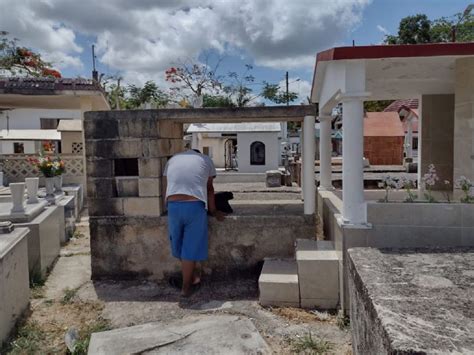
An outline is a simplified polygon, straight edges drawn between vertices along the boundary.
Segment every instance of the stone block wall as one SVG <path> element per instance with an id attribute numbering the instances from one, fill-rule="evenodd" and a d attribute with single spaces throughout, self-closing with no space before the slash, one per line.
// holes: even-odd
<path id="1" fill-rule="evenodd" d="M 164 210 L 162 186 L 162 172 L 168 158 L 184 149 L 182 124 L 153 117 L 152 113 L 148 111 L 123 111 L 117 112 L 86 112 L 84 124 L 86 147 L 87 195 L 89 199 L 89 213 L 90 217 L 115 216 L 160 216 Z"/>
<path id="2" fill-rule="evenodd" d="M 158 118 L 150 111 L 138 111 L 118 111 L 86 112 L 84 124 L 87 182 L 87 191 L 90 219 L 92 264 L 93 278 L 118 275 L 122 277 L 142 271 L 134 269 L 134 265 L 142 265 L 152 260 L 162 263 L 158 249 L 153 247 L 152 239 L 158 239 L 159 230 L 155 228 L 165 209 L 162 179 L 162 172 L 169 157 L 184 150 L 183 133 L 183 124 Z M 104 270 L 101 266 L 104 260 L 108 254 L 115 264 Z M 132 253 L 130 243 L 136 246 L 141 245 L 142 249 L 136 254 Z M 155 253 L 154 257 L 147 258 L 143 256 L 147 251 Z M 134 260 L 134 254 L 143 261 Z"/>

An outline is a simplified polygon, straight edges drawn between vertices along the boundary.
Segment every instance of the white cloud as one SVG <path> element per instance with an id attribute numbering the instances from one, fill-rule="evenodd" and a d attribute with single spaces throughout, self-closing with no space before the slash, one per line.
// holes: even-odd
<path id="1" fill-rule="evenodd" d="M 39 16 L 32 8 L 33 1 L 4 0 L 0 0 L 0 7 L 6 11 L 0 11 L 0 30 L 8 31 L 12 36 L 21 40 L 20 44 L 37 49 L 43 56 L 45 60 L 54 62 L 55 67 L 81 67 L 82 65 L 79 56 L 83 49 L 76 42 L 76 35 L 73 29 L 66 27 L 61 22 Z"/>
<path id="2" fill-rule="evenodd" d="M 328 48 L 344 38 L 347 33 L 360 22 L 362 11 L 372 0 L 300 0 L 296 1 L 280 0 L 166 0 L 162 1 L 144 0 L 131 1 L 125 0 L 0 0 L 1 7 L 10 9 L 0 14 L 0 22 L 2 27 L 21 39 L 27 45 L 39 48 L 44 53 L 51 53 L 50 57 L 60 58 L 62 65 L 79 66 L 77 55 L 83 50 L 77 43 L 76 34 L 97 37 L 97 52 L 100 60 L 113 71 L 121 71 L 124 77 L 136 80 L 162 79 L 164 70 L 179 58 L 195 58 L 204 50 L 213 48 L 223 52 L 235 49 L 243 51 L 255 60 L 255 64 L 279 69 L 310 68 L 314 65 L 315 55 L 318 51 Z"/>
<path id="3" fill-rule="evenodd" d="M 388 30 L 384 27 L 380 25 L 377 25 L 377 29 L 381 32 L 386 35 L 389 34 Z"/>

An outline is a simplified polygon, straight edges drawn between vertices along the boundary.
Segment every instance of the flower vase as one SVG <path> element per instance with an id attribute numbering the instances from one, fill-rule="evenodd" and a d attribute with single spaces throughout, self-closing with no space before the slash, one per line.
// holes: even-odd
<path id="1" fill-rule="evenodd" d="M 45 177 L 45 181 L 46 193 L 47 196 L 53 196 L 54 194 L 54 182 L 55 178 L 53 177 Z"/>
<path id="2" fill-rule="evenodd" d="M 62 186 L 63 180 L 62 175 L 58 175 L 54 177 L 54 188 L 55 192 L 60 193 L 64 190 L 62 190 Z"/>
<path id="3" fill-rule="evenodd" d="M 39 178 L 35 177 L 36 178 L 25 178 L 25 182 L 27 191 L 28 198 L 27 203 L 30 204 L 34 204 L 39 202 L 37 197 L 38 191 L 39 182 Z"/>
<path id="4" fill-rule="evenodd" d="M 9 185 L 12 197 L 12 201 L 13 205 L 11 211 L 13 213 L 20 213 L 25 212 L 24 203 L 25 183 L 12 183 Z"/>

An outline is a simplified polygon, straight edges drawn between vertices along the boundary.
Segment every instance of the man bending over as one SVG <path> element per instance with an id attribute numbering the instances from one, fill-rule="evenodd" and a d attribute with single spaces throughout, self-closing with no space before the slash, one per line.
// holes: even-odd
<path id="1" fill-rule="evenodd" d="M 165 178 L 168 215 L 168 228 L 171 245 L 172 255 L 181 260 L 183 281 L 182 286 L 182 296 L 187 297 L 192 293 L 193 285 L 199 284 L 201 276 L 196 273 L 196 263 L 208 259 L 208 227 L 207 210 L 221 222 L 224 218 L 224 214 L 216 210 L 214 194 L 213 181 L 216 175 L 216 170 L 212 161 L 209 157 L 192 150 L 187 151 L 174 155 L 167 163 L 163 174 Z"/>

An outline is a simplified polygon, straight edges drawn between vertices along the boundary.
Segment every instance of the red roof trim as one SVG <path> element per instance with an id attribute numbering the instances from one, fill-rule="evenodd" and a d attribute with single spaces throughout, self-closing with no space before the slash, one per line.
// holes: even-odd
<path id="1" fill-rule="evenodd" d="M 467 43 L 443 43 L 427 44 L 405 45 L 380 45 L 370 46 L 342 47 L 334 48 L 321 52 L 317 54 L 317 61 L 345 60 L 352 59 L 377 59 L 386 58 L 409 57 L 447 56 L 474 55 L 474 41 Z"/>
<path id="2" fill-rule="evenodd" d="M 313 94 L 314 84 L 318 62 L 332 61 L 337 60 L 364 59 L 401 58 L 399 57 L 419 57 L 442 56 L 451 56 L 474 55 L 474 42 L 466 43 L 442 43 L 424 44 L 402 45 L 384 45 L 362 46 L 338 47 L 329 49 L 318 53 L 316 59 L 314 70 L 313 81 L 311 92 L 311 98 Z"/>

